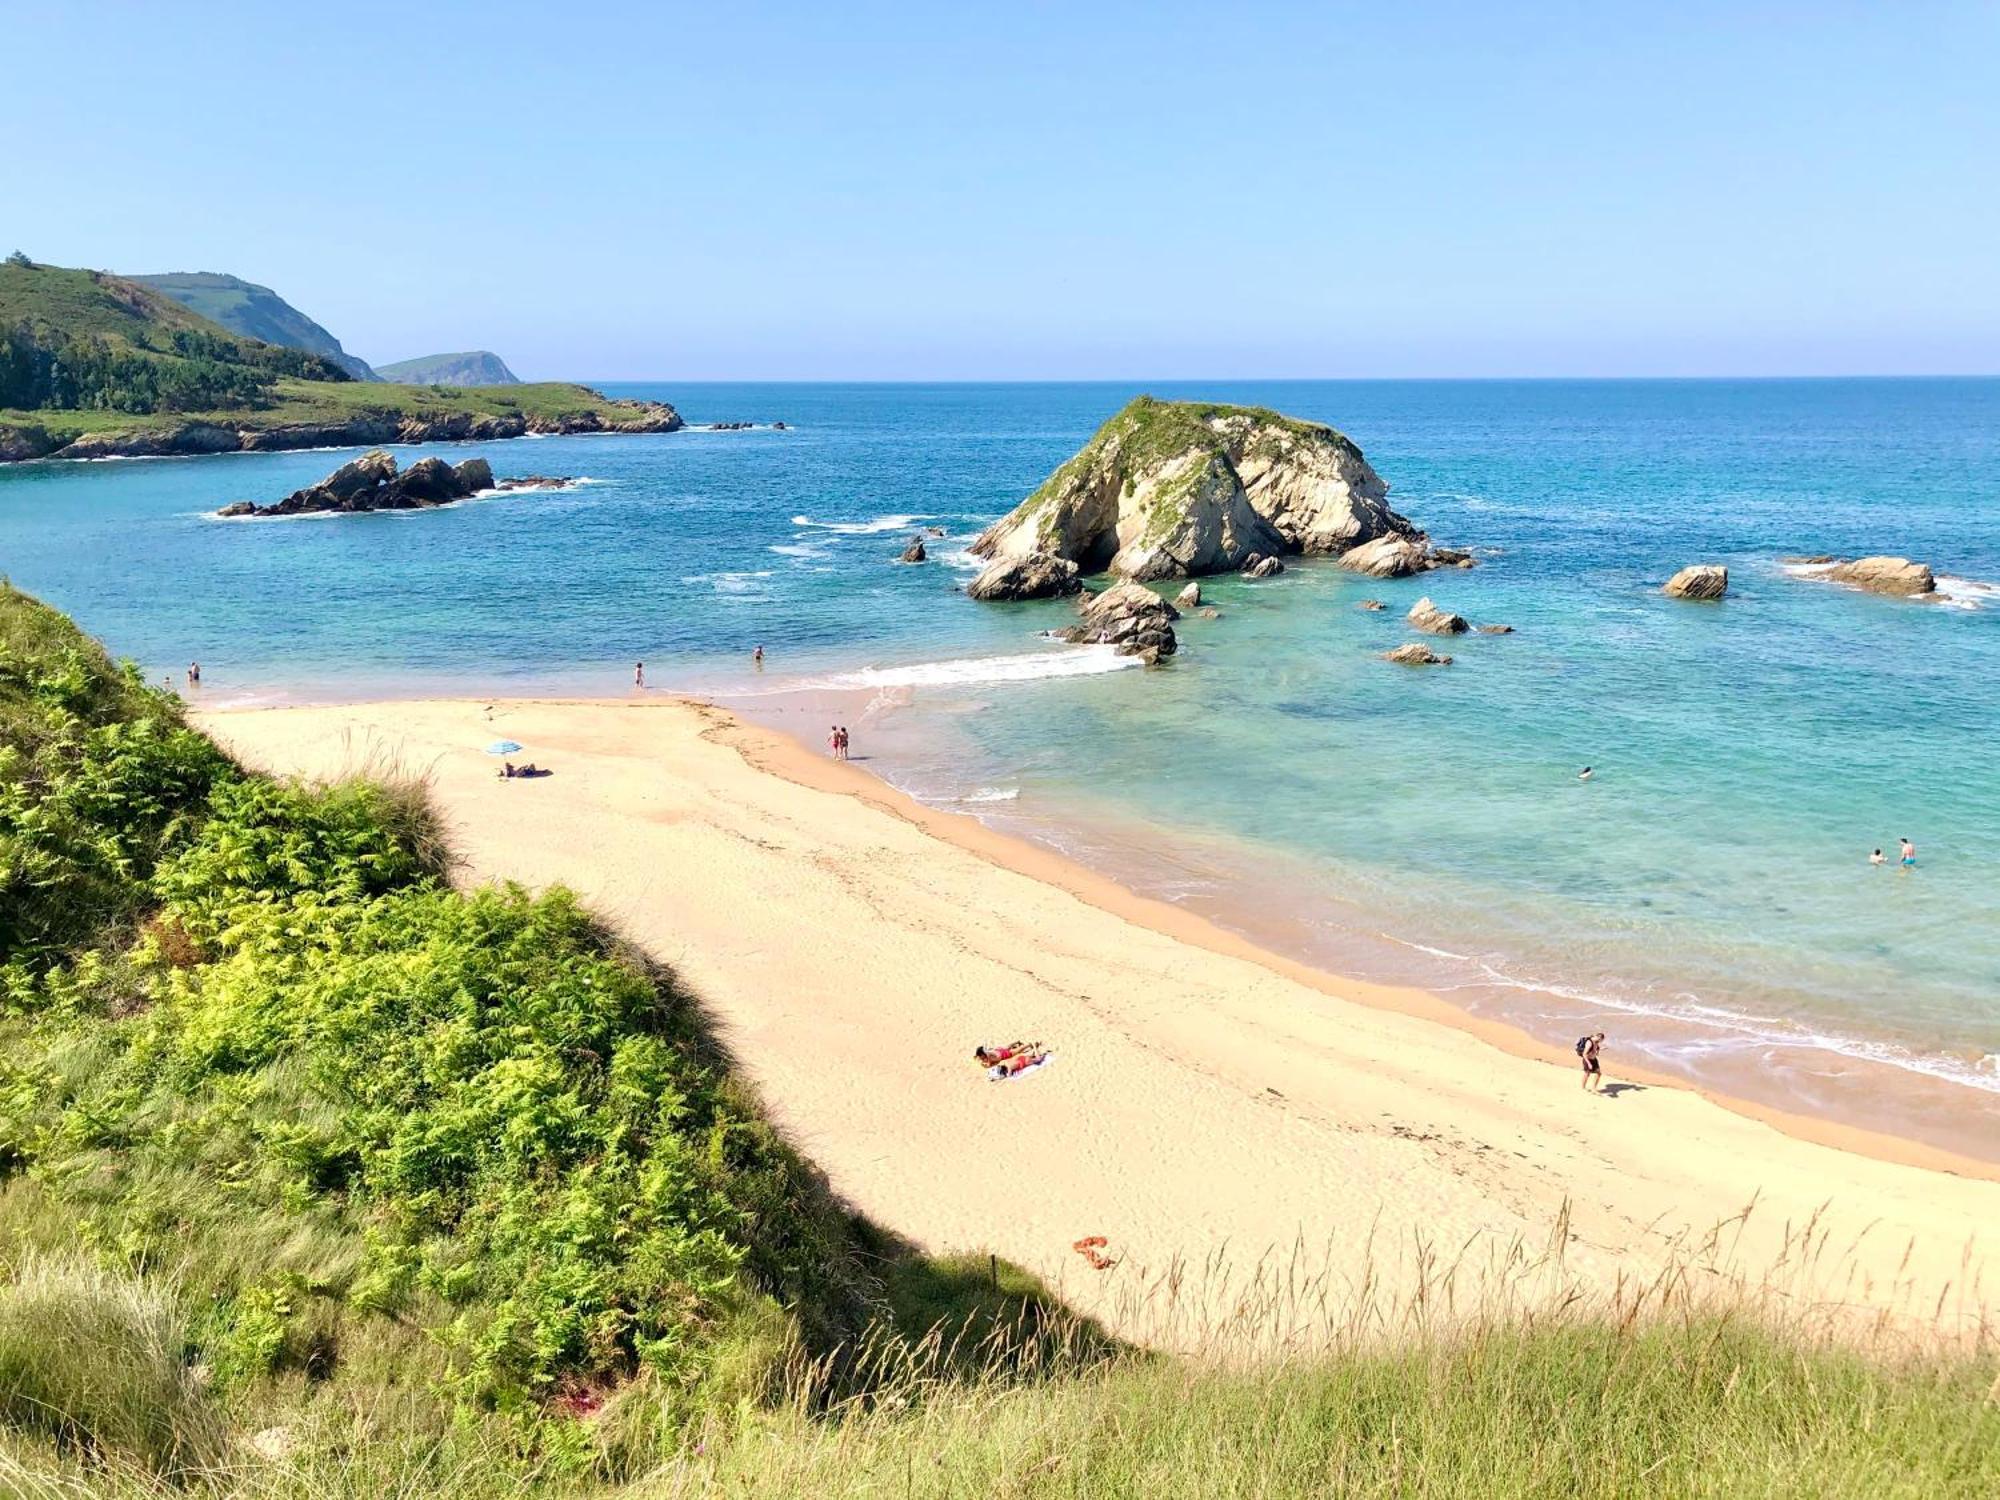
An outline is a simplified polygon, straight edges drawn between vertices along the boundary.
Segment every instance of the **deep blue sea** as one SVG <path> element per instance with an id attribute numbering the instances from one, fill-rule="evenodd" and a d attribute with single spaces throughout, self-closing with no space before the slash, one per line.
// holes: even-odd
<path id="1" fill-rule="evenodd" d="M 1420 982 L 1554 1038 L 1593 1018 L 1634 1054 L 1708 1082 L 1976 1148 L 2000 1115 L 2000 598 L 2000 383 L 1999 380 L 616 386 L 611 392 L 672 399 L 690 421 L 784 421 L 788 429 L 558 438 L 398 452 L 484 453 L 499 473 L 583 476 L 588 484 L 403 515 L 219 523 L 205 514 L 232 499 L 275 499 L 350 455 L 321 452 L 0 468 L 0 567 L 158 676 L 199 658 L 211 702 L 397 693 L 625 692 L 640 658 L 655 689 L 696 688 L 781 722 L 836 690 L 873 768 L 927 799 L 983 815 L 1334 968 Z M 1303 562 L 1272 581 L 1204 584 L 1222 618 L 1183 621 L 1181 655 L 1152 672 L 1042 639 L 1068 606 L 973 604 L 962 547 L 1139 390 L 1256 403 L 1342 427 L 1390 483 L 1397 507 L 1482 566 L 1383 583 Z M 1904 553 L 1951 577 L 1941 602 L 1882 600 L 1786 570 L 1783 556 Z M 1455 640 L 1452 668 L 1418 673 L 1381 662 L 1423 594 L 1510 635 Z M 1696 560 L 1727 563 L 1732 591 L 1720 606 L 1668 601 L 1658 584 Z M 1870 868 L 1867 853 L 1908 835 L 1921 851 L 1915 871 Z M 892 562 L 911 531 L 943 526 L 923 567 Z"/>

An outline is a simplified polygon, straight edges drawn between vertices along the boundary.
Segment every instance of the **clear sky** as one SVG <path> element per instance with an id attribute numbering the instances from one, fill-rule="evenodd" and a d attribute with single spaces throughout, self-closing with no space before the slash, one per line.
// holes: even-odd
<path id="1" fill-rule="evenodd" d="M 41 260 L 127 271 L 226 270 L 270 285 L 371 361 L 487 346 L 529 378 L 952 378 L 2000 372 L 2000 3 L 1340 3 L 672 4 L 0 2 L 0 240 Z"/>

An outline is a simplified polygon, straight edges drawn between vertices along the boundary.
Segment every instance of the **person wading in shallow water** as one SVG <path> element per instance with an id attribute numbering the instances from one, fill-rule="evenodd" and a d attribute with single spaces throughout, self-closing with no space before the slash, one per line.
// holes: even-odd
<path id="1" fill-rule="evenodd" d="M 1583 1070 L 1581 1085 L 1586 1092 L 1601 1092 L 1602 1080 L 1600 1049 L 1605 1039 L 1605 1033 L 1599 1032 L 1577 1039 L 1576 1048 Z"/>
<path id="2" fill-rule="evenodd" d="M 635 663 L 634 682 L 634 687 L 642 690 L 645 686 L 643 660 Z"/>

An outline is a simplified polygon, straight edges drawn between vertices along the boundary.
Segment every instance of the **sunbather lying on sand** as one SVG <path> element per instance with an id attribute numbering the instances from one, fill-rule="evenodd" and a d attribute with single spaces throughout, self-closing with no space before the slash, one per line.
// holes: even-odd
<path id="1" fill-rule="evenodd" d="M 976 1062 L 983 1066 L 992 1066 L 1028 1052 L 1040 1050 L 1040 1043 L 1031 1044 L 1018 1041 L 1000 1047 L 991 1048 L 984 1046 L 976 1046 L 973 1056 Z"/>
<path id="2" fill-rule="evenodd" d="M 1024 1051 L 1016 1052 L 987 1069 L 988 1080 L 1000 1081 L 1045 1063 L 1051 1054 L 1037 1046 Z"/>

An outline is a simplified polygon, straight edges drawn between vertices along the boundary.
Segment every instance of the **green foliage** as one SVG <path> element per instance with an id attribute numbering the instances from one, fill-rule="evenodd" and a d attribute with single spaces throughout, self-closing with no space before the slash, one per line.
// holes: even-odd
<path id="1" fill-rule="evenodd" d="M 236 337 L 148 288 L 99 273 L 10 262 L 0 266 L 0 409 L 179 413 L 264 404 L 279 378 L 346 382 L 348 373 L 319 355 Z"/>
<path id="2" fill-rule="evenodd" d="M 143 686 L 133 672 L 118 670 L 61 615 L 0 584 L 0 960 L 10 991 L 53 959 L 149 904 L 146 885 L 159 858 L 189 836 L 214 787 L 231 774 L 225 760 L 205 738 L 184 727 L 171 697 Z"/>

